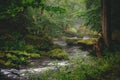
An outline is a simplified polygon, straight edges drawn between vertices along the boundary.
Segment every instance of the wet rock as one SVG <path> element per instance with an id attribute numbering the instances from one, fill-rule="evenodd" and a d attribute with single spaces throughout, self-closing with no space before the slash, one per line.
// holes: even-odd
<path id="1" fill-rule="evenodd" d="M 90 39 L 90 37 L 88 36 L 84 36 L 83 39 L 84 40 Z"/>
<path id="2" fill-rule="evenodd" d="M 59 41 L 54 41 L 53 43 L 58 45 L 61 46 L 66 46 L 68 44 L 64 41 L 61 41 L 57 40 Z"/>
<path id="3" fill-rule="evenodd" d="M 20 78 L 19 74 L 19 70 L 15 69 L 1 69 L 0 72 L 1 75 L 5 75 L 3 76 L 11 80 L 12 78 L 12 80 L 19 79 Z"/>
<path id="4" fill-rule="evenodd" d="M 39 75 L 47 71 L 52 70 L 50 71 L 55 70 L 56 70 L 56 69 L 61 67 L 64 66 L 71 65 L 66 61 L 53 61 L 51 62 L 45 62 L 45 64 L 43 64 L 48 66 L 44 67 L 34 68 L 20 69 L 21 70 L 14 69 L 1 69 L 0 73 L 1 73 L 7 77 L 12 79 L 16 79 L 25 80 L 29 79 L 29 75 L 37 75 L 41 76 Z"/>

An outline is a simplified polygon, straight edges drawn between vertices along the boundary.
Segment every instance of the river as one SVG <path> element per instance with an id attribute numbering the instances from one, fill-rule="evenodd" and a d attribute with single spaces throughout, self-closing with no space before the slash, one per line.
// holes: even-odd
<path id="1" fill-rule="evenodd" d="M 41 61 L 43 62 L 41 62 L 38 60 L 34 61 L 33 59 L 30 63 L 31 64 L 35 65 L 34 64 L 36 61 L 39 62 L 40 65 L 36 66 L 38 67 L 33 67 L 33 66 L 20 69 L 19 70 L 15 69 L 1 69 L 0 74 L 1 72 L 1 75 L 6 77 L 7 78 L 6 80 L 29 80 L 29 75 L 33 75 L 31 74 L 38 76 L 42 76 L 40 75 L 46 71 L 51 70 L 57 70 L 55 69 L 60 68 L 64 66 L 68 66 L 72 65 L 71 61 L 79 58 L 84 59 L 84 62 L 89 61 L 91 61 L 88 59 L 91 59 L 89 55 L 88 57 L 89 52 L 87 51 L 83 51 L 79 49 L 79 46 L 68 46 L 66 42 L 63 40 L 56 40 L 55 39 L 54 44 L 58 44 L 58 45 L 62 46 L 63 50 L 66 50 L 64 51 L 68 52 L 69 56 L 67 57 L 70 59 L 66 60 L 52 60 L 46 59 Z M 2 80 L 1 78 L 0 80 Z M 2 79 L 4 80 L 6 79 Z"/>

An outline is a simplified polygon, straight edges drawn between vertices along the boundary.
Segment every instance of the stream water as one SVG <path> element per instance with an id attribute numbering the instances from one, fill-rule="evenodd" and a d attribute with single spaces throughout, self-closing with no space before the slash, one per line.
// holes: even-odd
<path id="1" fill-rule="evenodd" d="M 21 70 L 13 69 L 1 69 L 0 71 L 1 75 L 5 76 L 5 77 L 9 79 L 7 80 L 29 80 L 29 75 L 35 74 L 33 75 L 39 76 L 44 72 L 50 70 L 56 70 L 56 69 L 64 66 L 68 66 L 71 65 L 70 60 L 75 59 L 81 58 L 85 60 L 86 61 L 90 61 L 89 58 L 90 60 L 90 56 L 88 56 L 89 52 L 80 50 L 78 46 L 67 46 L 66 42 L 64 41 L 60 41 L 56 40 L 58 41 L 54 41 L 54 44 L 57 44 L 63 47 L 63 51 L 64 50 L 69 53 L 69 60 L 58 60 L 60 61 L 56 60 L 55 61 L 53 60 L 43 60 L 40 64 L 40 66 L 36 67 L 32 67 L 20 69 Z M 30 65 L 31 64 L 35 65 L 34 64 L 34 61 L 31 61 Z M 2 80 L 1 78 L 0 80 Z"/>

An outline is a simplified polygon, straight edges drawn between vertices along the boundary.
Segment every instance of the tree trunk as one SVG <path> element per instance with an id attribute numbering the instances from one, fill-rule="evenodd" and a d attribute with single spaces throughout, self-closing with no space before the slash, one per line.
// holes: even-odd
<path id="1" fill-rule="evenodd" d="M 110 48 L 111 34 L 111 0 L 101 0 L 102 2 L 101 1 L 102 5 L 102 32 L 105 44 L 108 48 Z"/>

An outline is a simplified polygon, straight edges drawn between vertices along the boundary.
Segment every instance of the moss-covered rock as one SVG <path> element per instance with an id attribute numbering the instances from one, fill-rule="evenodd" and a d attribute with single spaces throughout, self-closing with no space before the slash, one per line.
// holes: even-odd
<path id="1" fill-rule="evenodd" d="M 54 49 L 49 52 L 49 56 L 52 58 L 59 59 L 68 59 L 68 55 L 67 52 L 63 51 L 65 50 L 59 49 Z"/>
<path id="2" fill-rule="evenodd" d="M 78 40 L 77 43 L 78 44 L 82 43 L 88 45 L 94 45 L 97 39 L 96 38 L 93 38 L 89 39 L 84 39 L 86 40 L 82 39 Z"/>
<path id="3" fill-rule="evenodd" d="M 74 45 L 76 45 L 80 47 L 80 49 L 84 50 L 88 50 L 89 51 L 93 50 L 94 45 L 97 41 L 98 39 L 97 38 L 83 39 L 75 38 L 77 39 L 72 38 L 68 38 L 66 41 L 69 46 Z"/>
<path id="4" fill-rule="evenodd" d="M 66 41 L 68 45 L 75 45 L 82 44 L 91 45 L 96 44 L 94 43 L 98 40 L 95 38 L 85 39 L 73 38 L 68 38 Z"/>
<path id="5" fill-rule="evenodd" d="M 34 53 L 30 53 L 30 58 L 40 58 L 40 54 Z"/>

